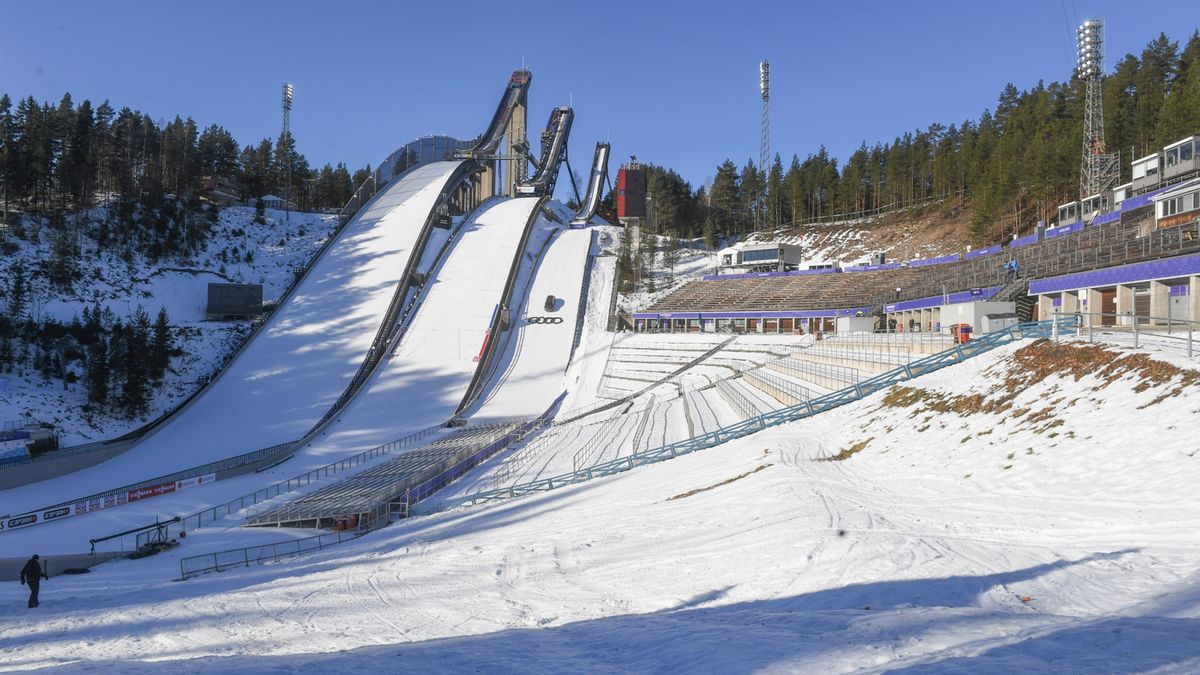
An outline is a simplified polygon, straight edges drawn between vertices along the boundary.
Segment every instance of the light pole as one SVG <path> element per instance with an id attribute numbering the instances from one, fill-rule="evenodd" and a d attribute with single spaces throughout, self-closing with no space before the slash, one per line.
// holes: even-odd
<path id="1" fill-rule="evenodd" d="M 281 139 L 285 144 L 283 158 L 287 165 L 287 183 L 285 189 L 285 221 L 290 222 L 292 167 L 292 140 L 290 134 L 290 112 L 292 108 L 292 101 L 295 87 L 290 83 L 284 83 L 282 89 L 283 129 Z"/>

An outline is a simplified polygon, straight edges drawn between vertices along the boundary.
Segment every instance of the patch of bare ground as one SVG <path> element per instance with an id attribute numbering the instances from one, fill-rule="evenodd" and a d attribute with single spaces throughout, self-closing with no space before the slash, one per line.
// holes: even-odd
<path id="1" fill-rule="evenodd" d="M 831 456 L 818 458 L 814 461 L 843 461 L 851 457 L 866 448 L 871 441 L 874 440 L 874 437 L 869 437 L 850 446 L 840 451 L 836 454 Z"/>
<path id="2" fill-rule="evenodd" d="M 1051 341 L 1043 339 L 1021 348 L 1007 358 L 992 365 L 983 374 L 995 377 L 995 384 L 984 393 L 950 394 L 909 386 L 895 386 L 884 395 L 881 408 L 912 408 L 910 418 L 929 413 L 953 413 L 962 416 L 980 413 L 1005 414 L 1042 434 L 1062 425 L 1063 421 L 1055 417 L 1066 397 L 1058 397 L 1046 407 L 1036 408 L 1025 407 L 1014 409 L 1014 401 L 1022 392 L 1052 377 L 1068 377 L 1078 381 L 1087 376 L 1097 379 L 1093 392 L 1102 390 L 1119 379 L 1135 379 L 1134 392 L 1141 393 L 1156 389 L 1160 390 L 1156 397 L 1141 405 L 1139 409 L 1150 407 L 1200 384 L 1200 371 L 1180 368 L 1142 353 L 1121 353 L 1102 345 L 1084 345 Z M 1065 407 L 1073 405 L 1078 399 L 1072 399 Z"/>
<path id="3" fill-rule="evenodd" d="M 964 251 L 972 243 L 970 225 L 973 215 L 970 207 L 954 198 L 934 205 L 890 213 L 865 222 L 822 224 L 814 224 L 779 232 L 775 236 L 807 236 L 810 248 L 826 250 L 830 259 L 850 260 L 878 251 L 885 251 L 890 259 L 927 258 Z"/>
<path id="4" fill-rule="evenodd" d="M 774 465 L 769 463 L 764 465 L 761 465 L 752 470 L 721 482 L 707 487 L 696 489 L 670 497 L 668 501 L 678 500 L 692 496 L 724 486 L 763 470 Z"/>

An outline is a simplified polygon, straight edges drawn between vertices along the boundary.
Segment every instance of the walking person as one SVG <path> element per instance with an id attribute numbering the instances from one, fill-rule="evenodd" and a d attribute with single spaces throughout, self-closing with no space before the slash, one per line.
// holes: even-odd
<path id="1" fill-rule="evenodd" d="M 39 606 L 39 592 L 41 579 L 48 579 L 48 575 L 44 572 L 39 560 L 39 556 L 35 553 L 21 570 L 20 576 L 20 580 L 23 585 L 28 585 L 30 590 L 30 595 L 28 603 L 28 608 L 34 608 Z"/>

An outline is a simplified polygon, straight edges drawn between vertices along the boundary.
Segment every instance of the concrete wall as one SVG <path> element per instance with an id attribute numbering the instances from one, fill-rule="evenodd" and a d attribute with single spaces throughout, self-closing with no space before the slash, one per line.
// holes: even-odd
<path id="1" fill-rule="evenodd" d="M 1116 288 L 1116 313 L 1122 315 L 1129 314 L 1133 314 L 1135 309 L 1134 288 L 1128 285 L 1118 285 Z M 1118 325 L 1127 326 L 1132 326 L 1132 319 L 1124 317 L 1118 317 L 1117 321 Z"/>
<path id="2" fill-rule="evenodd" d="M 1190 308 L 1189 313 L 1189 321 L 1200 321 L 1200 276 L 1191 276 L 1189 282 L 1189 304 Z"/>

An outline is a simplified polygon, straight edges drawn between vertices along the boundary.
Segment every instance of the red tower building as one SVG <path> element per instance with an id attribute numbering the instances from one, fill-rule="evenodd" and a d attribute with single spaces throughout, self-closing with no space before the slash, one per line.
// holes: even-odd
<path id="1" fill-rule="evenodd" d="M 631 157 L 631 161 L 620 168 L 618 173 L 617 188 L 617 213 L 618 219 L 622 224 L 639 223 L 646 218 L 646 177 L 635 157 Z"/>

